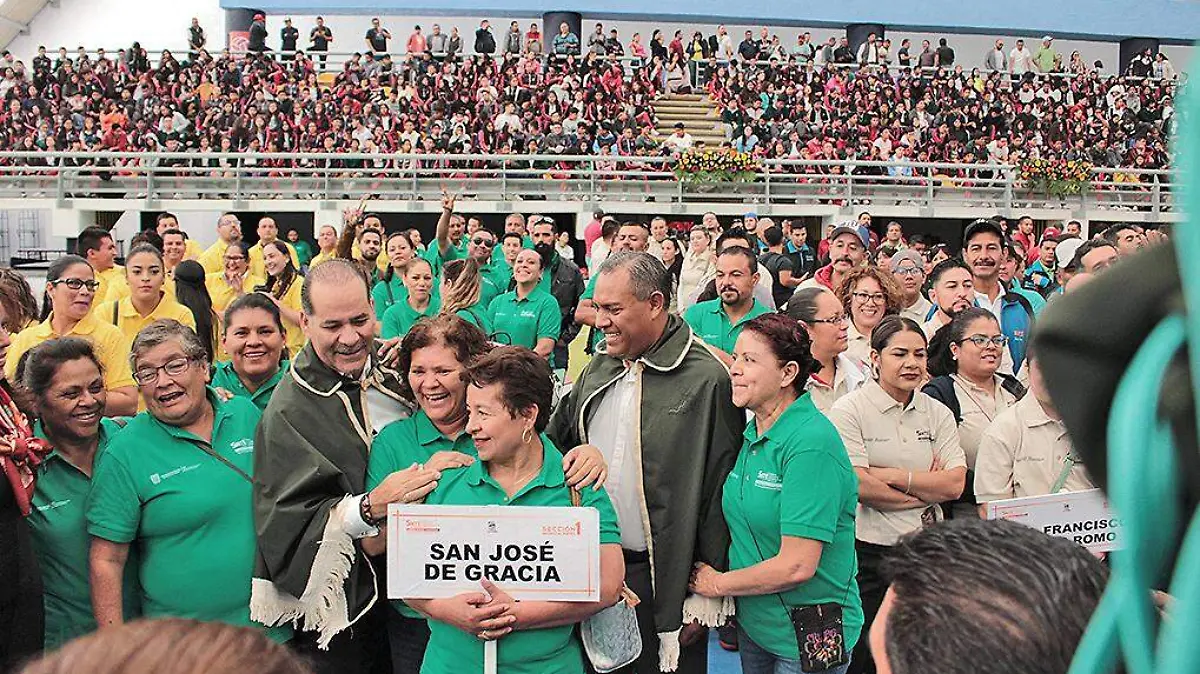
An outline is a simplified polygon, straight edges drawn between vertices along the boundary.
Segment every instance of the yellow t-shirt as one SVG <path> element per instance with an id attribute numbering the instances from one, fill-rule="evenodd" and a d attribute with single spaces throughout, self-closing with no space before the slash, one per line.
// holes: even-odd
<path id="1" fill-rule="evenodd" d="M 294 323 L 283 317 L 283 322 L 286 335 L 286 344 L 290 353 L 290 357 L 294 359 L 304 346 L 306 338 L 299 324 Z M 281 305 L 297 312 L 302 312 L 301 296 L 304 279 L 297 275 L 288 290 L 280 300 Z"/>
<path id="2" fill-rule="evenodd" d="M 97 319 L 94 311 L 63 335 L 55 334 L 52 328 L 53 314 L 40 324 L 35 324 L 14 336 L 8 351 L 5 366 L 5 374 L 11 380 L 15 375 L 18 362 L 21 356 L 30 349 L 50 339 L 66 336 L 78 336 L 91 342 L 103 369 L 106 389 L 110 390 L 135 386 L 129 360 L 130 343 L 120 329 Z"/>
<path id="3" fill-rule="evenodd" d="M 93 317 L 102 323 L 113 324 L 114 307 L 117 319 L 115 324 L 121 331 L 130 345 L 141 329 L 158 319 L 173 319 L 195 330 L 195 318 L 190 309 L 177 302 L 173 295 L 164 292 L 160 302 L 150 314 L 142 317 L 133 305 L 130 297 L 104 303 L 92 313 Z"/>
<path id="4" fill-rule="evenodd" d="M 328 253 L 320 252 L 310 261 L 309 266 L 310 269 L 323 262 L 332 259 L 336 258 L 336 250 Z"/>
<path id="5" fill-rule="evenodd" d="M 206 273 L 212 273 L 224 270 L 224 255 L 228 247 L 227 243 L 219 239 L 199 256 L 198 261 L 205 270 Z"/>
<path id="6" fill-rule="evenodd" d="M 249 267 L 250 275 L 265 278 L 267 274 L 264 261 L 262 244 L 258 243 L 249 249 Z M 283 242 L 288 250 L 293 264 L 299 272 L 300 267 L 298 257 L 293 246 L 289 243 Z"/>
<path id="7" fill-rule="evenodd" d="M 185 243 L 185 252 L 184 259 L 189 260 L 199 260 L 205 251 L 196 240 L 188 238 Z"/>
<path id="8" fill-rule="evenodd" d="M 103 272 L 95 272 L 95 279 L 100 283 L 94 295 L 93 306 L 93 312 L 98 305 L 110 299 L 119 299 L 122 292 L 127 295 L 129 291 L 125 276 L 125 268 L 119 265 L 115 266 Z"/>
<path id="9" fill-rule="evenodd" d="M 205 282 L 214 310 L 218 315 L 222 315 L 226 308 L 238 295 L 235 290 L 225 281 L 224 270 L 212 273 L 206 274 Z M 242 294 L 253 292 L 254 288 L 265 283 L 263 278 L 248 274 L 243 278 L 242 287 Z"/>

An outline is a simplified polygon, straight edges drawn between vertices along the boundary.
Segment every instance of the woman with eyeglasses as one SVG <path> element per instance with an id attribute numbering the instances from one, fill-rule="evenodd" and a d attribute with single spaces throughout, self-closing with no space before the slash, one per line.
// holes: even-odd
<path id="1" fill-rule="evenodd" d="M 974 517 L 978 514 L 973 493 L 975 463 L 980 441 L 984 433 L 998 415 L 1023 397 L 1026 389 L 1015 377 L 999 371 L 1007 345 L 1007 339 L 994 315 L 986 309 L 971 307 L 958 314 L 951 322 L 937 331 L 930 341 L 929 373 L 933 378 L 921 390 L 950 410 L 956 422 L 967 468 L 967 486 L 961 498 L 953 505 L 952 516 Z"/>
<path id="2" fill-rule="evenodd" d="M 848 273 L 837 288 L 837 295 L 850 319 L 847 329 L 847 354 L 863 362 L 868 362 L 870 353 L 869 338 L 872 330 L 885 316 L 898 313 L 900 308 L 900 291 L 888 274 L 877 267 L 868 265 L 856 268 Z"/>
<path id="3" fill-rule="evenodd" d="M 826 413 L 837 399 L 859 388 L 869 379 L 870 369 L 864 362 L 847 354 L 849 319 L 843 309 L 843 305 L 832 292 L 823 287 L 800 288 L 789 300 L 786 311 L 787 315 L 799 321 L 809 335 L 813 359 L 820 367 L 809 377 L 806 387 L 818 409 Z"/>
<path id="4" fill-rule="evenodd" d="M 251 274 L 249 270 L 249 246 L 243 241 L 239 240 L 229 243 L 222 256 L 222 270 L 206 274 L 205 284 L 211 298 L 214 311 L 220 316 L 233 300 L 253 291 L 257 287 L 263 284 L 264 280 Z"/>
<path id="5" fill-rule="evenodd" d="M 965 488 L 966 464 L 953 418 L 949 410 L 919 390 L 926 376 L 927 342 L 921 326 L 909 319 L 889 315 L 872 331 L 870 356 L 877 375 L 874 380 L 836 401 L 828 413 L 845 446 L 859 481 L 859 503 L 856 515 L 856 548 L 859 566 L 857 578 L 867 634 L 888 586 L 880 571 L 885 553 L 903 536 L 943 519 L 942 503 L 954 501 Z M 866 639 L 859 641 L 852 658 L 862 664 L 872 662 Z"/>
<path id="6" fill-rule="evenodd" d="M 285 332 L 278 306 L 261 293 L 253 293 L 236 299 L 226 310 L 223 321 L 222 346 L 231 359 L 214 364 L 210 385 L 216 389 L 249 399 L 261 410 L 265 410 L 276 387 L 288 369 L 290 363 L 284 356 Z"/>
<path id="7" fill-rule="evenodd" d="M 162 253 L 152 245 L 143 243 L 133 247 L 125 261 L 125 274 L 130 293 L 122 299 L 105 302 L 99 305 L 93 315 L 102 321 L 110 323 L 119 328 L 127 340 L 131 341 L 144 326 L 156 320 L 168 318 L 178 321 L 195 329 L 195 318 L 188 308 L 178 303 L 174 294 L 174 287 L 170 293 L 164 291 L 165 269 Z"/>
<path id="8" fill-rule="evenodd" d="M 129 341 L 116 326 L 106 322 L 91 310 L 99 284 L 89 263 L 79 256 L 65 255 L 54 261 L 47 270 L 42 322 L 24 330 L 12 338 L 5 366 L 6 376 L 11 380 L 22 354 L 39 344 L 53 338 L 67 336 L 79 336 L 91 342 L 103 367 L 107 399 L 104 411 L 105 416 L 127 416 L 136 413 L 138 406 L 138 395 L 127 358 Z"/>
<path id="9" fill-rule="evenodd" d="M 23 384 L 34 394 L 39 418 L 33 429 L 36 435 L 46 441 L 53 450 L 37 468 L 37 479 L 28 520 L 43 576 L 45 619 L 45 650 L 51 650 L 76 637 L 97 629 L 90 601 L 88 556 L 89 540 L 85 525 L 85 505 L 90 491 L 95 462 L 102 455 L 125 422 L 101 417 L 107 395 L 100 363 L 90 343 L 77 337 L 63 337 L 42 343 L 27 353 Z M 126 619 L 139 615 L 136 576 L 126 575 L 123 606 Z"/>
<path id="10" fill-rule="evenodd" d="M 191 329 L 170 319 L 154 322 L 142 330 L 132 344 L 131 355 L 136 380 L 147 407 L 113 439 L 96 465 L 86 512 L 87 532 L 91 536 L 90 575 L 92 605 L 99 628 L 123 623 L 125 565 L 134 563 L 139 581 L 142 613 L 146 617 L 179 617 L 265 628 L 249 620 L 250 591 L 256 544 L 251 493 L 255 431 L 262 412 L 248 399 L 235 396 L 224 401 L 206 386 L 209 370 L 202 344 Z M 268 635 L 281 642 L 290 638 L 290 627 L 267 629 Z"/>
<path id="11" fill-rule="evenodd" d="M 456 315 L 476 326 L 486 335 L 492 334 L 492 326 L 488 313 L 488 308 L 482 299 L 482 293 L 484 281 L 479 265 L 474 259 L 457 259 L 446 262 L 443 269 L 440 315 Z"/>
<path id="12" fill-rule="evenodd" d="M 406 299 L 407 295 L 404 283 L 403 269 L 408 262 L 417 256 L 417 251 L 406 232 L 397 231 L 390 234 L 387 238 L 385 246 L 387 265 L 374 285 L 371 293 L 377 319 L 381 321 L 387 310 L 397 303 Z"/>
<path id="13" fill-rule="evenodd" d="M 488 313 L 493 327 L 496 340 L 504 343 L 528 348 L 548 359 L 552 358 L 554 347 L 560 335 L 562 318 L 558 303 L 552 295 L 537 288 L 548 262 L 547 257 L 533 249 L 523 249 L 517 254 L 513 270 L 514 290 L 500 295 L 491 302 Z"/>
<path id="14" fill-rule="evenodd" d="M 271 299 L 279 310 L 285 329 L 286 344 L 290 354 L 297 354 L 303 349 L 306 339 L 300 326 L 301 302 L 303 280 L 292 261 L 291 252 L 283 241 L 273 241 L 263 246 L 263 259 L 267 277 L 266 282 L 254 289 Z"/>
<path id="15" fill-rule="evenodd" d="M 438 313 L 438 306 L 433 300 L 434 277 L 432 265 L 427 259 L 416 257 L 404 264 L 400 271 L 404 280 L 405 293 L 403 298 L 392 305 L 383 315 L 381 326 L 381 336 L 385 339 L 404 336 L 419 319 Z"/>

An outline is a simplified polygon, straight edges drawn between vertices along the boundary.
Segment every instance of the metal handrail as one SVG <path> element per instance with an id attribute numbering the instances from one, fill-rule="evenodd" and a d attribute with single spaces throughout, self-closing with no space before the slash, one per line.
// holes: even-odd
<path id="1" fill-rule="evenodd" d="M 803 59 L 789 50 L 786 59 L 774 58 L 763 60 L 747 61 L 736 55 L 730 59 L 713 57 L 701 60 L 686 59 L 686 63 L 726 65 L 735 64 L 760 68 L 786 66 L 798 68 L 831 68 L 848 71 L 886 71 L 893 74 L 899 74 L 907 71 L 932 73 L 952 71 L 954 67 L 930 67 L 849 63 L 817 63 Z M 351 51 L 319 51 L 308 49 L 289 51 L 271 49 L 263 53 L 269 56 L 280 57 L 302 54 L 311 59 L 318 55 L 327 60 L 325 72 L 336 72 L 328 64 L 343 64 L 355 56 L 365 56 L 372 52 L 366 49 Z M 522 57 L 531 52 L 509 53 L 499 49 L 493 54 L 482 54 L 471 51 L 464 51 L 451 56 L 443 54 L 431 56 L 440 61 L 451 60 L 461 63 L 472 57 L 489 57 L 495 59 L 507 57 Z M 647 45 L 647 56 L 640 57 L 627 54 L 620 56 L 596 55 L 601 62 L 619 62 L 627 69 L 651 65 L 652 59 Z M 1188 74 L 1179 69 L 1175 78 L 1140 77 L 1114 73 L 1121 82 L 1165 82 L 1174 86 L 1187 83 Z M 184 60 L 192 50 L 186 47 L 178 49 L 152 49 L 142 46 L 152 67 L 157 67 L 163 52 L 169 50 L 178 62 Z M 1039 81 L 1045 79 L 1073 79 L 1084 75 L 1068 72 L 1050 72 L 1030 71 L 1023 75 Z M 235 57 L 245 57 L 255 53 L 244 49 L 216 48 L 205 47 L 201 50 L 216 59 L 226 54 Z M 424 55 L 407 52 L 401 44 L 399 49 L 387 51 L 394 61 Z M 960 62 L 965 74 L 977 69 L 984 75 L 1006 71 L 991 71 L 983 65 L 969 65 Z M 531 55 L 540 60 L 567 60 L 566 56 L 544 52 Z M 128 51 L 127 46 L 111 50 L 103 47 L 106 58 L 115 62 L 121 49 Z M 90 49 L 85 48 L 84 52 L 92 61 L 98 57 L 100 48 Z M 78 59 L 78 49 L 67 48 L 67 56 L 74 61 Z M 57 48 L 46 52 L 52 62 L 58 59 Z M 589 55 L 585 52 L 571 55 L 580 62 Z"/>
<path id="2" fill-rule="evenodd" d="M 657 156 L 490 154 L 246 153 L 0 152 L 0 198 L 51 197 L 64 204 L 94 196 L 155 200 L 165 198 L 246 200 L 262 196 L 333 200 L 376 194 L 392 200 L 435 200 L 445 188 L 478 200 L 547 199 L 584 200 L 632 199 L 692 203 L 729 198 L 755 202 L 846 206 L 855 202 L 884 202 L 928 208 L 952 206 L 1014 209 L 1052 201 L 1060 208 L 1123 209 L 1162 213 L 1175 212 L 1174 184 L 1170 171 L 1103 167 L 1093 168 L 1089 192 L 1062 200 L 1036 195 L 1020 180 L 1018 167 L 1005 164 L 902 163 L 873 161 L 762 160 L 754 181 L 698 184 L 676 177 L 673 157 Z"/>

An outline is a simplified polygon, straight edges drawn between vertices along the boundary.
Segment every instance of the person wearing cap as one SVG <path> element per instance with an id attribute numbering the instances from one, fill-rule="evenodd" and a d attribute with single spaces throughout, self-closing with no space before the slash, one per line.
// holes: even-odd
<path id="1" fill-rule="evenodd" d="M 1053 71 L 1055 62 L 1060 56 L 1052 46 L 1053 36 L 1048 35 L 1043 37 L 1041 47 L 1033 54 L 1033 60 L 1038 70 L 1042 73 L 1048 73 Z"/>
<path id="2" fill-rule="evenodd" d="M 812 278 L 801 284 L 800 288 L 821 286 L 835 292 L 846 275 L 853 269 L 863 264 L 866 258 L 865 238 L 860 235 L 859 227 L 852 223 L 845 223 L 835 227 L 827 238 L 829 243 L 828 252 L 829 263 L 815 272 Z"/>
<path id="3" fill-rule="evenodd" d="M 260 54 L 268 50 L 266 45 L 266 41 L 268 34 L 265 23 L 265 15 L 260 12 L 254 15 L 250 28 L 247 50 L 252 53 Z"/>
<path id="4" fill-rule="evenodd" d="M 1044 233 L 1039 246 L 1027 254 L 1027 260 L 1034 258 L 1028 264 L 1024 273 L 1023 282 L 1025 286 L 1045 296 L 1051 292 L 1056 284 L 1057 260 L 1055 252 L 1059 244 L 1057 229 L 1048 228 Z"/>
<path id="5" fill-rule="evenodd" d="M 1012 374 L 1017 375 L 1023 361 L 1028 335 L 1034 313 L 1032 307 L 1026 299 L 1018 294 L 1006 291 L 999 278 L 1001 264 L 1006 256 L 1004 235 L 999 226 L 991 219 L 980 219 L 968 226 L 964 236 L 963 259 L 970 267 L 974 286 L 976 303 L 981 307 L 990 311 L 1000 322 L 1002 331 L 1008 339 L 1008 348 L 1012 361 Z"/>
<path id="6" fill-rule="evenodd" d="M 910 249 L 897 251 L 890 259 L 891 272 L 901 292 L 901 308 L 899 314 L 903 317 L 911 319 L 919 324 L 924 324 L 933 312 L 935 308 L 922 292 L 925 280 L 924 260 L 918 252 Z"/>
<path id="7" fill-rule="evenodd" d="M 292 24 L 292 19 L 289 17 L 285 19 L 285 27 L 280 31 L 281 43 L 281 52 L 283 52 L 282 60 L 286 62 L 294 59 L 299 37 L 299 31 Z"/>
<path id="8" fill-rule="evenodd" d="M 1056 271 L 1053 283 L 1046 293 L 1047 298 L 1051 297 L 1056 294 L 1062 294 L 1067 282 L 1080 271 L 1076 257 L 1076 251 L 1084 244 L 1082 240 L 1070 237 L 1060 236 L 1058 245 L 1054 250 L 1055 267 Z"/>
<path id="9" fill-rule="evenodd" d="M 1024 266 L 1024 253 L 1016 242 L 1009 240 L 1006 244 L 1006 255 L 1000 270 L 1000 281 L 1006 290 L 1020 295 L 1029 301 L 1036 317 L 1046 305 L 1045 299 L 1037 292 L 1024 287 L 1019 280 L 1023 278 Z"/>

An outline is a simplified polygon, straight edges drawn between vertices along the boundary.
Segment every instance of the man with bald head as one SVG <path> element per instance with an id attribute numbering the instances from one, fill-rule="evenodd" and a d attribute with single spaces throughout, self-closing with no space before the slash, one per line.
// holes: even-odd
<path id="1" fill-rule="evenodd" d="M 251 275 L 266 279 L 267 275 L 263 255 L 263 246 L 278 240 L 286 246 L 293 264 L 298 271 L 300 269 L 299 258 L 294 248 L 290 243 L 280 240 L 278 236 L 279 231 L 275 219 L 270 216 L 264 216 L 258 221 L 257 232 L 260 241 L 250 248 L 250 271 Z"/>
<path id="2" fill-rule="evenodd" d="M 222 271 L 224 267 L 224 257 L 227 248 L 232 241 L 238 241 L 242 240 L 241 223 L 234 213 L 225 213 L 220 216 L 217 223 L 218 240 L 202 253 L 199 260 L 207 273 L 214 273 Z"/>
<path id="3" fill-rule="evenodd" d="M 386 602 L 379 601 L 377 577 L 358 540 L 376 536 L 388 503 L 420 500 L 436 480 L 437 471 L 413 468 L 393 474 L 369 493 L 365 488 L 367 457 L 374 435 L 388 423 L 410 416 L 412 407 L 402 394 L 400 374 L 381 364 L 374 338 L 376 321 L 365 278 L 355 262 L 335 258 L 310 269 L 302 291 L 301 325 L 308 342 L 294 359 L 290 376 L 282 378 L 261 420 L 256 437 L 254 500 L 258 555 L 252 588 L 251 611 L 254 620 L 271 625 L 295 621 L 297 649 L 312 658 L 318 672 L 391 672 L 385 625 Z M 353 560 L 348 570 L 341 566 L 346 558 Z"/>

